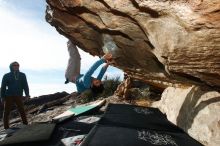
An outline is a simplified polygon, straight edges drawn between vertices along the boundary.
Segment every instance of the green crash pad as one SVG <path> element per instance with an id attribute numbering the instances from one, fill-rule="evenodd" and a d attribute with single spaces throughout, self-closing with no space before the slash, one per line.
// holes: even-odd
<path id="1" fill-rule="evenodd" d="M 53 118 L 53 120 L 57 122 L 61 122 L 73 116 L 77 116 L 78 115 L 86 112 L 98 107 L 101 107 L 105 102 L 105 100 L 100 100 L 95 102 L 94 102 L 88 105 L 76 106 L 78 107 L 71 108 L 63 113 Z"/>

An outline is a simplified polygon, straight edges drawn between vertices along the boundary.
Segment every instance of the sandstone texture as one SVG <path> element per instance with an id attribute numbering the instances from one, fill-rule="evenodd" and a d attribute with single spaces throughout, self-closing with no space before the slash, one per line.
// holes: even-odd
<path id="1" fill-rule="evenodd" d="M 55 28 L 62 35 L 70 40 L 81 49 L 95 56 L 101 56 L 105 53 L 109 52 L 113 54 L 113 65 L 123 70 L 127 75 L 133 79 L 143 81 L 151 86 L 153 86 L 163 92 L 161 101 L 154 104 L 167 114 L 168 119 L 182 128 L 186 131 L 193 137 L 205 145 L 212 146 L 216 146 L 220 145 L 220 117 L 219 113 L 220 109 L 220 14 L 220 0 L 47 0 L 46 17 L 46 21 Z M 127 90 L 123 87 L 129 87 L 128 82 L 120 87 L 123 95 L 127 95 Z"/>
<path id="2" fill-rule="evenodd" d="M 192 87 L 184 89 L 177 88 L 171 87 L 168 88 L 163 92 L 161 100 L 152 106 L 160 108 L 162 112 L 166 113 L 168 119 L 172 122 L 180 127 L 189 134 L 196 139 L 202 143 L 207 146 L 216 146 L 220 145 L 220 116 L 219 112 L 220 108 L 220 93 L 215 91 L 203 91 L 200 87 L 192 86 Z"/>
<path id="3" fill-rule="evenodd" d="M 169 86 L 181 86 L 179 85 L 190 86 L 193 84 L 200 85 L 206 85 L 218 88 L 220 87 L 220 4 L 219 0 L 47 0 L 48 5 L 46 11 L 46 21 L 56 28 L 58 32 L 66 37 L 83 50 L 91 54 L 100 56 L 104 54 L 103 47 L 109 41 L 114 44 L 115 48 L 109 50 L 113 54 L 116 67 L 120 68 L 135 78 L 143 80 L 150 84 L 157 86 L 163 89 Z"/>

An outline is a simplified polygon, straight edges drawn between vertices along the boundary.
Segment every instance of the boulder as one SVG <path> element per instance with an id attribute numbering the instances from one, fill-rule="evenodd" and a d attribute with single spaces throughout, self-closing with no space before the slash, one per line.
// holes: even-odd
<path id="1" fill-rule="evenodd" d="M 219 0 L 64 0 L 47 0 L 46 21 L 55 28 L 61 34 L 70 40 L 81 49 L 95 56 L 101 56 L 108 51 L 113 54 L 114 66 L 120 68 L 133 79 L 137 79 L 157 88 L 161 91 L 165 90 L 161 99 L 159 106 L 167 115 L 170 120 L 185 130 L 193 137 L 206 145 L 220 145 L 220 128 L 219 112 L 220 80 L 220 5 Z"/>
<path id="2" fill-rule="evenodd" d="M 134 78 L 146 81 L 147 83 L 158 87 L 164 89 L 169 86 L 180 87 L 183 83 L 185 86 L 198 85 L 205 85 L 217 88 L 220 87 L 220 14 L 220 5 L 219 0 L 136 0 L 118 0 L 116 1 L 110 0 L 47 0 L 48 5 L 46 11 L 46 21 L 56 28 L 58 32 L 66 37 L 83 50 L 93 55 L 101 56 L 104 52 L 103 47 L 110 46 L 114 46 L 108 50 L 113 54 L 115 66 L 123 70 Z"/>
<path id="3" fill-rule="evenodd" d="M 197 86 L 193 86 L 186 89 L 180 88 L 168 87 L 163 93 L 160 101 L 153 104 L 154 107 L 158 107 L 160 110 L 166 114 L 168 119 L 172 122 L 180 127 L 189 134 L 196 139 L 205 145 L 210 146 L 215 146 L 220 145 L 220 112 L 219 114 L 220 108 L 220 93 L 215 91 L 206 90 L 201 88 Z"/>

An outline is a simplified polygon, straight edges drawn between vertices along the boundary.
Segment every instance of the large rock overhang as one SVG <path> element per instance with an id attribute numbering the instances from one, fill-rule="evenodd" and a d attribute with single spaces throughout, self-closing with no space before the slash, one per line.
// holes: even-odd
<path id="1" fill-rule="evenodd" d="M 169 86 L 189 86 L 193 85 L 206 86 L 216 88 L 220 88 L 220 5 L 219 0 L 198 0 L 194 1 L 182 0 L 150 0 L 146 1 L 140 0 L 47 0 L 48 5 L 46 11 L 46 21 L 56 28 L 58 32 L 66 37 L 83 50 L 93 55 L 100 56 L 104 54 L 102 48 L 104 44 L 103 39 L 104 35 L 109 35 L 117 46 L 117 50 L 114 53 L 115 66 L 121 69 L 133 77 L 144 81 L 150 84 L 163 89 Z"/>

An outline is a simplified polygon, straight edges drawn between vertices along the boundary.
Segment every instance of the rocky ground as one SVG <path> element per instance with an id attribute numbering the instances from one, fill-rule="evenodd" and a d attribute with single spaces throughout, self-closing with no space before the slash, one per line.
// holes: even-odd
<path id="1" fill-rule="evenodd" d="M 52 118 L 62 113 L 71 107 L 73 107 L 77 105 L 86 104 L 84 99 L 80 96 L 78 96 L 75 92 L 71 94 L 65 93 L 67 92 L 61 92 L 63 93 L 58 93 L 47 95 L 42 96 L 31 99 L 27 101 L 25 101 L 25 108 L 27 115 L 28 120 L 31 125 L 31 123 L 42 122 L 47 122 L 51 121 Z M 150 106 L 153 100 L 148 97 L 136 99 L 132 99 L 126 100 L 119 97 L 115 95 L 113 95 L 106 98 L 106 103 L 102 110 L 106 107 L 108 103 L 118 103 L 133 104 L 145 106 Z M 12 110 L 10 117 L 10 124 L 12 127 L 21 124 L 21 120 L 19 115 L 15 107 L 14 106 L 14 110 Z M 3 128 L 2 117 L 3 108 L 1 107 L 0 111 L 1 113 L 0 130 L 4 129 Z"/>
<path id="2" fill-rule="evenodd" d="M 50 122 L 52 118 L 62 113 L 71 107 L 78 105 L 86 104 L 93 101 L 98 99 L 105 98 L 107 103 L 100 109 L 104 111 L 108 104 L 109 103 L 115 103 L 132 104 L 144 106 L 151 106 L 159 108 L 163 112 L 167 115 L 168 120 L 169 120 L 180 127 L 192 137 L 200 142 L 205 145 L 212 146 L 219 145 L 219 117 L 218 113 L 220 105 L 220 93 L 215 91 L 205 91 L 197 87 L 182 89 L 171 87 L 165 90 L 162 94 L 153 90 L 147 90 L 150 88 L 133 88 L 129 89 L 128 95 L 127 99 L 122 96 L 118 96 L 114 94 L 109 96 L 90 99 L 81 95 L 80 96 L 75 93 L 69 94 L 65 92 L 42 96 L 31 99 L 25 102 L 25 107 L 29 123 L 46 122 Z M 16 127 L 21 124 L 21 120 L 19 115 L 16 109 L 11 112 L 10 125 Z M 3 128 L 3 124 L 0 120 L 0 130 L 4 129 Z M 2 120 L 2 107 L 0 107 L 1 118 Z"/>

